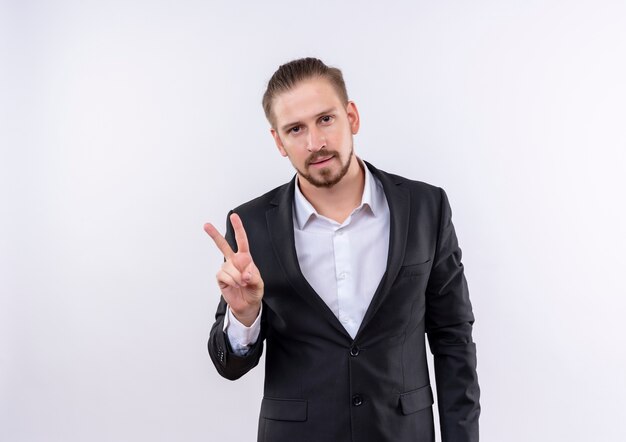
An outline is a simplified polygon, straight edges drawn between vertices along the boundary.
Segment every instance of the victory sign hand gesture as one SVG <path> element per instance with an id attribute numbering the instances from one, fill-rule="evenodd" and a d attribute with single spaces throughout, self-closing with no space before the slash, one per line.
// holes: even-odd
<path id="1" fill-rule="evenodd" d="M 203 228 L 213 240 L 224 256 L 225 261 L 216 275 L 218 285 L 224 298 L 232 312 L 239 321 L 246 326 L 250 326 L 258 315 L 264 291 L 264 284 L 259 271 L 255 265 L 250 254 L 247 236 L 240 218 L 236 213 L 232 213 L 229 218 L 233 227 L 238 251 L 234 252 L 226 240 L 211 223 L 206 223 Z"/>

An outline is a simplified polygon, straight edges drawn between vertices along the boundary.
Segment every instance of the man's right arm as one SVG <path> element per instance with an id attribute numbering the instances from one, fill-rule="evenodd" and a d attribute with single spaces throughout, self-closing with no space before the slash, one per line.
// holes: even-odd
<path id="1" fill-rule="evenodd" d="M 209 223 L 205 224 L 205 230 L 211 237 L 224 256 L 224 263 L 216 276 L 219 288 L 222 294 L 211 330 L 208 345 L 209 354 L 220 375 L 231 380 L 237 379 L 258 364 L 262 352 L 263 342 L 262 330 L 263 316 L 261 307 L 264 288 L 263 280 L 252 259 L 246 234 L 243 224 L 238 215 L 231 212 L 227 218 L 227 227 L 225 238 Z"/>

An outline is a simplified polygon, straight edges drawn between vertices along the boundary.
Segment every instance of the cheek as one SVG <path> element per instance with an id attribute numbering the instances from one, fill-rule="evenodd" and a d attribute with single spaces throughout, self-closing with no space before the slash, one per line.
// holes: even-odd
<path id="1" fill-rule="evenodd" d="M 292 148 L 289 152 L 287 156 L 292 164 L 295 166 L 299 166 L 303 165 L 308 157 L 308 153 L 306 150 L 302 149 L 297 149 Z"/>
<path id="2" fill-rule="evenodd" d="M 352 144 L 353 139 L 352 135 L 350 131 L 346 131 L 338 135 L 337 138 L 341 143 L 342 148 L 343 148 L 347 151 L 349 151 Z"/>

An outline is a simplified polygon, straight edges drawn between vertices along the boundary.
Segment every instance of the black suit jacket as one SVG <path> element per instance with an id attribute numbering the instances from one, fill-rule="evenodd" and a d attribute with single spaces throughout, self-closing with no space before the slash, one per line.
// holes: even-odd
<path id="1" fill-rule="evenodd" d="M 433 400 L 426 359 L 425 333 L 433 353 L 442 438 L 444 442 L 478 441 L 479 389 L 477 380 L 475 347 L 471 334 L 474 320 L 448 201 L 443 189 L 383 172 L 366 163 L 371 172 L 381 181 L 390 208 L 390 238 L 387 268 L 354 340 L 302 275 L 295 250 L 292 214 L 295 179 L 235 209 L 242 219 L 249 241 L 251 253 L 265 283 L 260 338 L 244 358 L 232 353 L 222 326 L 227 304 L 221 299 L 208 343 L 209 353 L 219 373 L 229 379 L 237 379 L 258 364 L 265 343 L 267 348 L 264 394 L 260 413 L 258 441 L 269 442 L 368 442 L 434 441 Z M 227 222 L 227 239 L 234 251 L 236 247 L 231 224 Z"/>

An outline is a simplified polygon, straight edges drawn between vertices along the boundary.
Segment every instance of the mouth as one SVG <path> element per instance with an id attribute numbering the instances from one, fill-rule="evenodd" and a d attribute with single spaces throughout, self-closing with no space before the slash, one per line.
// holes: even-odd
<path id="1" fill-rule="evenodd" d="M 324 166 L 324 165 L 328 164 L 331 159 L 334 158 L 334 155 L 330 155 L 330 156 L 320 158 L 310 163 L 311 166 L 320 167 Z"/>

